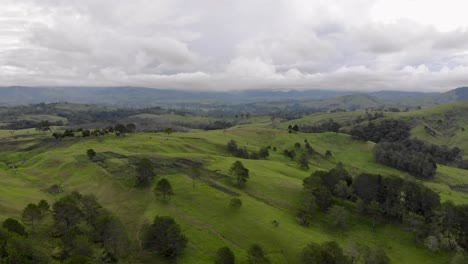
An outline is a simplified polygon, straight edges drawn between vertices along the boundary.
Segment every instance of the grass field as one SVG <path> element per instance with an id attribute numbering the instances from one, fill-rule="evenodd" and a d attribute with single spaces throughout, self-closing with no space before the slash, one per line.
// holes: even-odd
<path id="1" fill-rule="evenodd" d="M 331 133 L 312 134 L 294 133 L 290 134 L 286 131 L 245 125 L 221 131 L 197 131 L 171 134 L 155 133 L 130 134 L 123 137 L 108 136 L 95 138 L 55 140 L 50 134 L 37 133 L 33 130 L 17 131 L 14 136 L 7 131 L 0 131 L 0 194 L 0 220 L 10 217 L 20 218 L 21 211 L 27 203 L 45 199 L 52 202 L 62 195 L 50 195 L 42 190 L 56 183 L 66 192 L 77 190 L 83 193 L 96 195 L 99 202 L 119 216 L 123 221 L 134 241 L 130 263 L 157 262 L 154 255 L 140 252 L 136 244 L 140 227 L 157 215 L 171 215 L 181 225 L 189 240 L 188 247 L 178 263 L 211 263 L 216 250 L 223 245 L 231 246 L 239 260 L 245 260 L 248 247 L 255 242 L 261 244 L 273 263 L 297 263 L 301 249 L 310 241 L 321 242 L 332 240 L 339 242 L 343 247 L 351 240 L 372 247 L 381 246 L 394 263 L 448 263 L 449 255 L 444 253 L 432 254 L 426 249 L 415 244 L 411 233 L 396 225 L 380 224 L 374 232 L 369 219 L 355 217 L 351 218 L 351 227 L 345 231 L 330 229 L 327 216 L 316 214 L 310 227 L 304 228 L 297 223 L 294 213 L 302 205 L 302 180 L 315 170 L 332 168 L 341 161 L 352 174 L 368 172 L 409 177 L 407 174 L 374 162 L 371 151 L 374 144 L 352 140 L 348 135 Z M 166 177 L 172 184 L 176 194 L 167 205 L 156 200 L 151 189 L 139 189 L 134 187 L 133 178 L 135 171 L 131 161 L 141 157 L 149 157 L 161 166 L 156 169 L 157 177 Z M 238 190 L 227 175 L 230 165 L 237 159 L 230 156 L 223 148 L 230 139 L 236 140 L 239 146 L 245 146 L 251 151 L 266 146 L 277 147 L 277 152 L 271 151 L 268 160 L 241 160 L 250 171 L 250 178 L 245 189 Z M 440 166 L 437 178 L 425 184 L 438 191 L 444 200 L 452 200 L 456 203 L 468 203 L 468 195 L 449 190 L 448 184 L 468 183 L 466 171 Z M 295 141 L 303 145 L 306 139 L 318 153 L 311 161 L 311 168 L 307 171 L 299 169 L 295 161 L 288 160 L 281 154 L 284 149 L 293 149 Z M 203 163 L 202 176 L 194 188 L 186 170 L 178 163 L 177 159 L 188 159 Z M 243 204 L 239 210 L 234 210 L 227 205 L 234 192 L 241 196 Z M 103 160 L 99 162 L 88 161 L 85 155 L 88 148 L 93 148 Z M 334 156 L 327 160 L 323 154 L 329 149 Z M 271 222 L 275 220 L 280 223 L 276 228 Z M 8 168 L 8 164 L 14 164 L 15 169 Z"/>

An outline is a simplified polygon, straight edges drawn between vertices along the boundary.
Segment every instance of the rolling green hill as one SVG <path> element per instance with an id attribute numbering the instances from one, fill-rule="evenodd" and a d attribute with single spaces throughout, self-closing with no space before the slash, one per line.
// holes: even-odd
<path id="1" fill-rule="evenodd" d="M 407 174 L 374 162 L 371 151 L 373 144 L 352 140 L 349 135 L 331 133 L 311 134 L 296 133 L 290 134 L 283 130 L 258 128 L 249 125 L 225 130 L 167 134 L 157 133 L 128 134 L 124 137 L 107 136 L 94 138 L 66 139 L 57 142 L 49 134 L 37 133 L 31 130 L 16 132 L 14 136 L 2 131 L 0 162 L 0 220 L 10 217 L 20 219 L 21 211 L 27 203 L 45 199 L 52 203 L 64 194 L 50 195 L 43 190 L 57 183 L 66 193 L 77 190 L 85 194 L 94 194 L 100 203 L 121 218 L 133 239 L 129 263 L 159 263 L 156 256 L 138 250 L 139 228 L 156 215 L 171 215 L 180 224 L 189 241 L 188 247 L 180 258 L 178 263 L 209 263 L 213 261 L 215 251 L 224 244 L 232 248 L 239 260 L 245 260 L 248 247 L 255 242 L 261 244 L 273 263 L 297 263 L 302 248 L 309 242 L 336 241 L 344 247 L 351 241 L 371 247 L 382 247 L 394 263 L 447 263 L 450 256 L 445 253 L 432 254 L 426 249 L 414 243 L 413 235 L 397 225 L 381 223 L 373 230 L 369 219 L 353 215 L 350 221 L 351 227 L 345 231 L 335 230 L 329 226 L 327 217 L 318 212 L 309 228 L 298 225 L 295 213 L 302 205 L 303 195 L 302 180 L 316 170 L 331 169 L 340 161 L 354 175 L 364 171 L 408 178 Z M 228 174 L 229 167 L 236 159 L 225 152 L 225 145 L 231 138 L 251 151 L 269 145 L 278 149 L 266 160 L 241 160 L 251 173 L 246 189 L 241 190 L 235 188 Z M 134 188 L 134 161 L 146 156 L 158 165 L 156 171 L 158 179 L 164 177 L 171 181 L 175 194 L 167 205 L 155 199 L 152 189 Z M 468 194 L 451 191 L 446 185 L 453 183 L 468 183 L 468 171 L 448 167 L 440 169 L 435 179 L 424 184 L 438 191 L 444 200 L 451 200 L 458 204 L 468 203 Z M 312 158 L 309 171 L 301 170 L 295 162 L 285 158 L 281 153 L 283 149 L 293 148 L 295 142 L 303 143 L 305 138 L 319 154 Z M 187 165 L 191 162 L 203 163 L 202 175 L 193 189 Z M 229 207 L 230 197 L 241 197 L 243 205 L 237 212 Z M 88 148 L 93 148 L 100 158 L 100 162 L 90 162 L 84 154 Z M 334 156 L 329 160 L 322 155 L 330 149 Z M 44 239 L 33 235 L 33 239 L 40 242 Z M 353 210 L 353 205 L 345 202 L 345 206 Z M 279 222 L 278 226 L 272 225 L 273 221 Z"/>

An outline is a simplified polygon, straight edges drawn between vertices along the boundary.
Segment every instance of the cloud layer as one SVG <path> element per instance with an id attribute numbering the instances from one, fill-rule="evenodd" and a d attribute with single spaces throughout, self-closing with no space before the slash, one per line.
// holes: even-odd
<path id="1" fill-rule="evenodd" d="M 0 0 L 2 4 L 0 11 L 0 85 L 121 86 L 143 86 L 159 88 L 215 90 L 265 89 L 316 89 L 441 91 L 468 84 L 468 28 L 455 10 L 450 18 L 430 16 L 425 7 L 435 10 L 442 7 L 430 1 L 408 1 L 356 0 L 313 1 L 305 0 L 249 0 L 241 1 L 219 0 L 186 1 L 178 0 L 89 0 L 71 1 L 49 0 Z M 447 0 L 454 10 L 463 9 L 463 1 Z M 401 15 L 394 10 L 411 10 L 415 12 Z"/>

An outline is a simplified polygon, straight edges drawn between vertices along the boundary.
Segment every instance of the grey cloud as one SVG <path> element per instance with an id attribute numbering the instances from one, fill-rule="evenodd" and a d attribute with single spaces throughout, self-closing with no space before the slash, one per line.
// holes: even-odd
<path id="1" fill-rule="evenodd" d="M 218 0 L 190 1 L 168 0 L 100 0 L 63 1 L 55 0 L 5 0 L 5 7 L 0 13 L 0 57 L 0 82 L 5 85 L 133 85 L 162 88 L 219 90 L 236 89 L 308 89 L 312 88 L 366 90 L 399 89 L 416 90 L 443 90 L 466 84 L 468 80 L 467 56 L 468 30 L 462 29 L 441 33 L 434 27 L 403 19 L 392 23 L 375 22 L 369 18 L 375 0 L 350 1 L 346 0 L 327 1 L 287 0 L 258 0 L 240 1 Z"/>

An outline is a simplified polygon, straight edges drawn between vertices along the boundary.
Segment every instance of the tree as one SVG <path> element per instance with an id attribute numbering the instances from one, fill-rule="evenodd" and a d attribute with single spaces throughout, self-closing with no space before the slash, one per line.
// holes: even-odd
<path id="1" fill-rule="evenodd" d="M 242 206 L 242 200 L 238 198 L 231 198 L 230 201 L 229 205 L 231 208 L 238 209 Z"/>
<path id="2" fill-rule="evenodd" d="M 378 249 L 372 250 L 368 248 L 366 248 L 364 256 L 364 263 L 367 264 L 389 264 L 391 263 L 390 260 L 384 251 L 379 247 Z"/>
<path id="3" fill-rule="evenodd" d="M 155 177 L 154 171 L 153 170 L 153 166 L 150 160 L 145 158 L 145 159 L 140 160 L 137 164 L 137 169 L 136 167 L 137 175 L 136 174 L 137 182 L 137 186 L 144 187 L 149 186 L 151 179 Z"/>
<path id="4" fill-rule="evenodd" d="M 180 227 L 175 221 L 172 217 L 166 216 L 156 216 L 152 224 L 143 230 L 143 234 L 142 243 L 144 249 L 148 251 L 156 251 L 160 255 L 164 257 L 173 259 L 177 257 L 185 248 L 187 244 L 187 238 L 183 235 Z"/>
<path id="5" fill-rule="evenodd" d="M 40 209 L 42 215 L 46 214 L 50 209 L 50 207 L 49 203 L 45 200 L 42 199 L 38 204 L 38 208 Z"/>
<path id="6" fill-rule="evenodd" d="M 339 180 L 337 184 L 335 186 L 334 193 L 339 197 L 343 199 L 348 199 L 352 194 L 352 190 L 348 185 L 345 180 Z"/>
<path id="7" fill-rule="evenodd" d="M 165 127 L 164 132 L 168 135 L 170 135 L 173 131 L 174 130 L 170 127 L 166 128 Z"/>
<path id="8" fill-rule="evenodd" d="M 359 247 L 355 242 L 351 241 L 350 241 L 343 250 L 344 255 L 346 255 L 351 261 L 351 263 L 356 263 L 360 257 Z"/>
<path id="9" fill-rule="evenodd" d="M 331 158 L 332 156 L 332 154 L 330 150 L 326 150 L 325 155 L 326 158 Z"/>
<path id="10" fill-rule="evenodd" d="M 310 243 L 303 249 L 302 254 L 302 263 L 307 264 L 348 264 L 352 262 L 343 254 L 343 250 L 337 243 L 333 241 L 334 242 L 326 242 L 320 245 L 316 243 Z"/>
<path id="11" fill-rule="evenodd" d="M 136 125 L 132 123 L 130 123 L 126 125 L 126 131 L 129 133 L 134 133 L 136 130 Z"/>
<path id="12" fill-rule="evenodd" d="M 195 188 L 196 186 L 195 187 L 196 180 L 200 178 L 201 174 L 200 169 L 198 166 L 192 166 L 191 169 L 190 176 L 192 179 L 192 187 Z"/>
<path id="13" fill-rule="evenodd" d="M 25 230 L 24 226 L 15 219 L 11 218 L 8 218 L 3 222 L 2 227 L 9 231 L 17 234 L 24 237 L 27 237 L 28 234 L 27 233 Z"/>
<path id="14" fill-rule="evenodd" d="M 330 192 L 327 188 L 322 185 L 319 185 L 316 189 L 313 194 L 314 194 L 316 204 L 322 212 L 326 212 L 330 206 L 332 201 L 332 196 Z"/>
<path id="15" fill-rule="evenodd" d="M 26 224 L 31 225 L 34 231 L 35 225 L 42 217 L 41 211 L 37 205 L 32 203 L 31 203 L 27 205 L 23 211 L 22 216 L 22 221 Z"/>
<path id="16" fill-rule="evenodd" d="M 431 252 L 437 252 L 439 249 L 439 242 L 437 238 L 437 237 L 430 235 L 432 236 L 429 236 L 425 239 L 424 244 Z"/>
<path id="17" fill-rule="evenodd" d="M 249 170 L 246 168 L 244 166 L 240 161 L 235 161 L 230 168 L 229 173 L 233 176 L 235 177 L 238 189 L 239 188 L 243 188 L 249 177 Z"/>
<path id="18" fill-rule="evenodd" d="M 264 252 L 261 246 L 257 244 L 254 244 L 249 248 L 248 253 L 247 263 L 250 264 L 267 264 L 271 263 L 269 259 L 266 257 Z"/>
<path id="19" fill-rule="evenodd" d="M 344 207 L 336 205 L 334 205 L 329 209 L 328 216 L 329 214 L 330 222 L 334 225 L 332 226 L 340 228 L 344 228 L 348 225 L 349 217 L 349 213 Z"/>
<path id="20" fill-rule="evenodd" d="M 307 170 L 309 169 L 309 165 L 308 156 L 306 154 L 302 154 L 299 159 L 298 162 L 299 165 L 301 169 Z"/>
<path id="21" fill-rule="evenodd" d="M 235 262 L 235 258 L 234 254 L 230 248 L 226 246 L 219 248 L 216 253 L 215 260 L 215 264 L 234 264 Z"/>
<path id="22" fill-rule="evenodd" d="M 87 152 L 86 152 L 89 159 L 89 160 L 93 160 L 96 155 L 96 152 L 92 149 L 88 149 Z"/>
<path id="23" fill-rule="evenodd" d="M 174 193 L 172 187 L 170 183 L 167 179 L 163 178 L 164 179 L 159 180 L 156 185 L 154 191 L 156 196 L 162 196 L 162 200 L 165 202 L 167 202 L 167 197 L 173 195 L 174 195 Z"/>
<path id="24" fill-rule="evenodd" d="M 382 209 L 379 203 L 374 200 L 368 205 L 367 209 L 372 218 L 372 228 L 375 229 L 376 222 L 377 218 L 381 215 L 382 211 Z"/>

